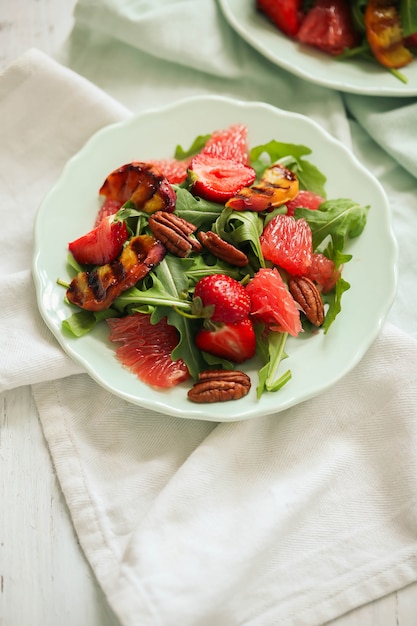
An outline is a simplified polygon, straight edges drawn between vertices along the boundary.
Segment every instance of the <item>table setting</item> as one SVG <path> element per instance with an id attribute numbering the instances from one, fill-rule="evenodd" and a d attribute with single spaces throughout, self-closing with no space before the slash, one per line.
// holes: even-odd
<path id="1" fill-rule="evenodd" d="M 232 0 L 77 1 L 72 31 L 54 56 L 31 47 L 0 73 L 0 163 L 2 304 L 0 308 L 1 390 L 4 399 L 29 389 L 68 520 L 82 554 L 112 615 L 108 623 L 117 626 L 270 626 L 319 626 L 332 623 L 417 582 L 417 298 L 416 279 L 417 213 L 417 58 L 405 84 L 379 68 L 341 66 L 334 60 L 317 60 L 314 71 L 288 41 L 275 43 L 271 29 L 256 12 L 252 3 Z M 58 280 L 67 278 L 67 243 L 91 229 L 98 206 L 98 190 L 108 172 L 126 162 L 172 157 L 177 144 L 188 147 L 194 138 L 239 123 L 247 125 L 250 148 L 273 139 L 312 147 L 311 159 L 325 172 L 330 195 L 350 198 L 369 207 L 364 232 L 348 245 L 353 258 L 345 266 L 351 288 L 343 294 L 343 309 L 327 335 L 319 331 L 311 343 L 297 339 L 287 345 L 293 377 L 287 386 L 256 399 L 257 366 L 251 366 L 252 389 L 248 397 L 232 402 L 195 405 L 188 401 L 183 386 L 168 392 L 148 388 L 117 362 L 105 336 L 104 322 L 88 336 L 68 339 L 61 326 L 70 309 Z M 3 495 L 12 492 L 13 476 L 4 476 Z M 411 626 L 417 603 L 415 594 L 409 621 L 398 626 Z"/>

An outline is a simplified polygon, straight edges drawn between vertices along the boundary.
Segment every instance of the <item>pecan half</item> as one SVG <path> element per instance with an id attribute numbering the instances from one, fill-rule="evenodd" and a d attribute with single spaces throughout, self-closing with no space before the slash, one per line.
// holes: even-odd
<path id="1" fill-rule="evenodd" d="M 188 398 L 192 401 L 198 403 L 207 403 L 222 402 L 232 400 L 237 400 L 247 395 L 251 387 L 251 382 L 249 376 L 244 372 L 237 370 L 207 370 L 199 373 L 199 379 L 188 392 Z"/>
<path id="2" fill-rule="evenodd" d="M 305 314 L 308 320 L 314 325 L 318 327 L 322 325 L 324 321 L 324 308 L 320 293 L 316 285 L 307 277 L 294 277 L 289 280 L 288 286 L 293 297 Z"/>
<path id="3" fill-rule="evenodd" d="M 165 211 L 156 211 L 149 219 L 149 226 L 153 233 L 164 245 L 171 253 L 179 257 L 185 258 L 193 251 L 200 252 L 202 248 L 201 244 L 193 235 L 197 227 L 174 213 L 169 213 Z"/>
<path id="4" fill-rule="evenodd" d="M 218 235 L 212 231 L 205 232 L 201 231 L 198 235 L 199 240 L 203 245 L 207 249 L 218 258 L 232 265 L 242 267 L 248 264 L 249 261 L 247 255 L 233 245 L 225 241 Z"/>

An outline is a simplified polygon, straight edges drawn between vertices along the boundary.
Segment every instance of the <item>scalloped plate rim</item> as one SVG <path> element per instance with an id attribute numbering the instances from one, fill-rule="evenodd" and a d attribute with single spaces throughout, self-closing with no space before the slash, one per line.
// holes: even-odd
<path id="1" fill-rule="evenodd" d="M 66 353 L 83 367 L 94 380 L 110 392 L 135 405 L 178 417 L 220 422 L 237 421 L 280 412 L 323 392 L 342 378 L 357 365 L 378 334 L 395 297 L 397 280 L 397 247 L 392 229 L 389 204 L 381 185 L 344 146 L 313 121 L 299 114 L 281 110 L 265 103 L 240 101 L 220 96 L 196 96 L 132 116 L 127 120 L 110 125 L 100 130 L 91 137 L 80 151 L 67 162 L 60 177 L 41 204 L 36 219 L 34 233 L 33 273 L 39 310 L 43 319 Z M 188 140 L 208 131 L 207 125 L 224 120 L 226 124 L 239 120 L 255 120 L 260 128 L 249 128 L 249 135 L 265 136 L 272 122 L 282 127 L 281 132 L 286 132 L 289 122 L 296 123 L 297 133 L 301 130 L 322 142 L 342 159 L 369 194 L 378 200 L 380 216 L 376 226 L 378 233 L 372 233 L 368 223 L 363 236 L 354 242 L 359 257 L 350 269 L 357 278 L 351 289 L 352 293 L 359 290 L 365 298 L 366 293 L 361 286 L 361 264 L 368 253 L 360 239 L 364 236 L 378 246 L 384 245 L 383 272 L 385 276 L 383 291 L 377 295 L 378 307 L 366 314 L 372 318 L 367 322 L 366 336 L 357 341 L 354 347 L 348 345 L 349 357 L 342 363 L 332 351 L 332 343 L 338 341 L 347 346 L 340 334 L 344 310 L 326 337 L 319 333 L 316 343 L 294 343 L 288 363 L 302 368 L 297 354 L 301 351 L 327 353 L 337 361 L 337 372 L 328 370 L 320 382 L 304 388 L 294 379 L 279 392 L 265 395 L 258 401 L 255 396 L 257 362 L 248 364 L 252 379 L 252 389 L 249 396 L 239 401 L 222 404 L 196 405 L 186 400 L 186 391 L 189 385 L 184 383 L 170 391 L 157 391 L 140 382 L 116 361 L 112 347 L 103 336 L 103 327 L 80 339 L 67 338 L 61 331 L 61 321 L 72 312 L 63 302 L 64 290 L 56 284 L 56 272 L 65 270 L 65 244 L 72 238 L 71 234 L 82 234 L 68 215 L 55 215 L 56 202 L 66 203 L 69 190 L 78 179 L 81 187 L 98 189 L 101 179 L 93 181 L 78 177 L 80 172 L 94 155 L 100 164 L 94 164 L 95 169 L 109 172 L 107 161 L 103 156 L 103 145 L 124 152 L 124 141 L 153 124 L 169 126 L 173 119 L 187 124 Z M 190 113 L 200 109 L 199 132 L 189 119 Z M 89 196 L 89 219 L 93 220 L 97 206 Z M 346 310 L 351 309 L 351 316 L 356 316 L 355 308 L 346 300 Z M 173 151 L 176 146 L 171 144 L 165 149 Z M 155 154 L 148 154 L 145 158 L 156 158 Z M 370 269 L 379 276 L 377 267 Z M 55 236 L 51 242 L 52 227 Z M 375 306 L 374 297 L 369 306 Z M 58 255 L 62 249 L 62 260 Z M 180 135 L 177 143 L 182 143 Z M 74 193 L 81 193 L 77 188 Z"/>
<path id="2" fill-rule="evenodd" d="M 280 32 L 273 24 L 268 22 L 266 17 L 259 15 L 253 9 L 253 16 L 250 11 L 256 0 L 219 0 L 219 5 L 227 21 L 234 31 L 252 47 L 273 63 L 294 75 L 305 80 L 321 86 L 353 94 L 386 97 L 411 97 L 417 95 L 417 58 L 408 66 L 400 70 L 410 81 L 404 84 L 387 70 L 374 63 L 363 60 L 336 61 L 323 53 L 293 41 Z"/>

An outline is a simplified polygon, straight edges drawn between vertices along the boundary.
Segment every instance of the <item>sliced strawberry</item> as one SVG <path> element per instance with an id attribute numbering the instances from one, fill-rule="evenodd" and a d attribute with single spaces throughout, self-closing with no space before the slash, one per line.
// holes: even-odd
<path id="1" fill-rule="evenodd" d="M 214 311 L 211 317 L 212 321 L 217 321 L 231 323 L 235 323 L 249 316 L 251 306 L 250 299 L 245 289 L 240 282 L 227 275 L 219 274 L 210 274 L 199 280 L 195 286 L 194 297 L 200 297 L 204 307 L 214 305 Z"/>
<path id="2" fill-rule="evenodd" d="M 269 19 L 285 34 L 291 37 L 295 37 L 302 21 L 302 12 L 301 8 L 302 4 L 302 0 L 257 0 L 257 8 L 268 16 Z"/>
<path id="3" fill-rule="evenodd" d="M 224 203 L 238 192 L 244 187 L 249 186 L 256 180 L 256 173 L 254 169 L 231 159 L 219 158 L 214 156 L 203 154 L 198 154 L 192 160 L 190 164 L 190 168 L 192 179 L 192 190 L 193 194 L 207 200 L 220 203 Z"/>
<path id="4" fill-rule="evenodd" d="M 297 39 L 302 43 L 318 48 L 326 53 L 334 56 L 340 54 L 347 48 L 353 48 L 358 42 L 358 34 L 354 26 L 350 7 L 347 0 L 316 0 L 313 6 L 306 15 L 297 34 Z"/>
<path id="5" fill-rule="evenodd" d="M 114 217 L 111 215 L 102 220 L 100 224 L 88 233 L 70 243 L 68 247 L 76 261 L 81 264 L 102 265 L 109 263 L 116 259 L 128 237 L 128 232 L 125 222 L 114 221 Z"/>
<path id="6" fill-rule="evenodd" d="M 239 363 L 251 358 L 255 355 L 256 347 L 256 340 L 253 325 L 250 319 L 246 318 L 234 324 L 226 324 L 226 323 L 215 325 L 210 322 L 211 328 L 203 328 L 197 333 L 195 343 L 199 349 L 226 360 Z"/>

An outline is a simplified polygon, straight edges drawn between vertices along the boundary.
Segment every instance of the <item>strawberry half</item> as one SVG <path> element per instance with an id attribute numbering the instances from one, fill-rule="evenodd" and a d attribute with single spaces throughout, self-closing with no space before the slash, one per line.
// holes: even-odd
<path id="1" fill-rule="evenodd" d="M 120 221 L 114 221 L 114 216 L 111 215 L 104 218 L 97 227 L 86 234 L 70 243 L 68 247 L 74 258 L 79 264 L 102 265 L 111 262 L 116 259 L 122 249 L 123 245 L 128 238 L 128 231 L 125 223 Z"/>
<path id="2" fill-rule="evenodd" d="M 246 318 L 234 324 L 224 323 L 216 325 L 210 322 L 210 328 L 203 328 L 197 333 L 195 341 L 197 347 L 201 350 L 229 361 L 240 363 L 255 356 L 256 346 L 256 339 L 253 325 L 250 319 Z"/>
<path id="3" fill-rule="evenodd" d="M 295 37 L 297 33 L 301 23 L 303 15 L 302 12 L 302 0 L 257 0 L 256 5 L 258 10 L 264 13 L 282 32 L 291 37 Z"/>
<path id="4" fill-rule="evenodd" d="M 233 159 L 221 158 L 207 154 L 198 154 L 192 160 L 189 167 L 192 183 L 192 190 L 193 194 L 207 200 L 219 203 L 224 203 L 237 193 L 244 187 L 250 186 L 256 180 L 256 173 L 254 169 L 244 164 Z"/>
<path id="5" fill-rule="evenodd" d="M 230 276 L 221 274 L 211 274 L 204 277 L 198 281 L 195 287 L 194 297 L 200 297 L 204 307 L 212 305 L 215 309 L 210 319 L 219 322 L 235 323 L 249 316 L 251 305 L 250 298 L 244 286 L 239 282 Z"/>

